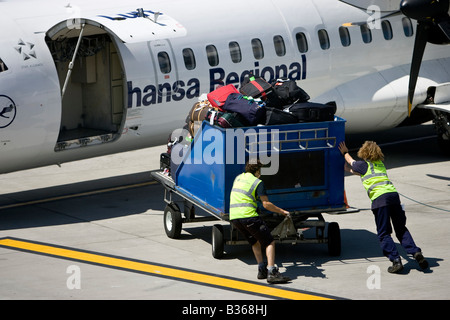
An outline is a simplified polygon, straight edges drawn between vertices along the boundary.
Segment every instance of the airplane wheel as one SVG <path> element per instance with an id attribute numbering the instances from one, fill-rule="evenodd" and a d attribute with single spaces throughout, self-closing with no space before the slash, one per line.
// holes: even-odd
<path id="1" fill-rule="evenodd" d="M 339 256 L 341 253 L 341 244 L 340 229 L 338 223 L 334 222 L 332 222 L 328 224 L 328 251 L 331 256 Z"/>
<path id="2" fill-rule="evenodd" d="M 223 226 L 217 224 L 212 227 L 212 253 L 213 257 L 217 259 L 221 259 L 223 257 L 224 251 L 224 235 Z"/>
<path id="3" fill-rule="evenodd" d="M 175 204 L 168 204 L 165 209 L 164 212 L 164 225 L 165 231 L 168 237 L 173 239 L 177 239 L 180 237 L 182 226 L 182 218 L 181 213 L 177 205 Z"/>
<path id="4" fill-rule="evenodd" d="M 448 124 L 450 120 L 450 113 L 438 111 L 433 111 L 435 128 L 437 135 L 438 145 L 444 155 L 449 156 L 450 154 L 450 129 Z"/>

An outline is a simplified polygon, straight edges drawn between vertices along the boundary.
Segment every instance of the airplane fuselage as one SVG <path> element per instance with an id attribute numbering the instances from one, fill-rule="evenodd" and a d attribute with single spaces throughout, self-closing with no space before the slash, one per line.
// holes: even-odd
<path id="1" fill-rule="evenodd" d="M 337 101 L 337 115 L 347 120 L 346 129 L 348 133 L 382 130 L 398 126 L 407 116 L 407 85 L 414 38 L 414 22 L 401 15 L 384 19 L 373 29 L 366 27 L 343 27 L 344 22 L 371 21 L 372 14 L 334 0 L 314 1 L 273 0 L 215 3 L 201 0 L 187 3 L 182 1 L 154 1 L 116 5 L 101 1 L 88 5 L 86 1 L 72 2 L 69 6 L 55 0 L 29 11 L 30 2 L 0 2 L 0 60 L 4 65 L 0 70 L 0 173 L 8 172 L 137 149 L 164 143 L 172 131 L 183 126 L 187 113 L 200 96 L 222 85 L 234 84 L 237 88 L 249 72 L 270 81 L 284 76 L 294 80 L 317 102 Z M 428 87 L 450 82 L 450 55 L 446 46 L 431 45 L 427 49 L 416 93 L 416 103 L 425 101 Z M 73 70 L 68 71 L 74 57 Z"/>

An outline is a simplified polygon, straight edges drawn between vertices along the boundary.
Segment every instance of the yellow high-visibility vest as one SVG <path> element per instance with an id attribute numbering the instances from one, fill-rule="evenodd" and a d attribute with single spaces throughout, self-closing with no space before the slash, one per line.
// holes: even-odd
<path id="1" fill-rule="evenodd" d="M 398 192 L 388 177 L 386 169 L 382 161 L 371 162 L 367 161 L 368 165 L 368 169 L 365 175 L 361 176 L 361 179 L 371 201 L 375 200 L 375 199 L 384 194 L 394 192 Z"/>
<path id="2" fill-rule="evenodd" d="M 232 220 L 237 219 L 248 218 L 258 216 L 257 209 L 256 189 L 260 182 L 262 181 L 250 173 L 244 173 L 238 176 L 237 176 L 233 184 L 232 190 L 230 196 L 230 214 L 229 219 Z"/>

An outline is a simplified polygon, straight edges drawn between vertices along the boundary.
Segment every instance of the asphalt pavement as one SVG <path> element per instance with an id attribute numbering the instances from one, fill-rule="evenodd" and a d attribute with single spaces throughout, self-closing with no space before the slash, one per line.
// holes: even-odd
<path id="1" fill-rule="evenodd" d="M 150 172 L 159 168 L 159 155 L 166 147 L 162 146 L 93 159 L 0 175 L 0 300 L 32 299 L 81 300 L 103 299 L 110 300 L 215 300 L 220 301 L 237 300 L 256 301 L 288 299 L 417 300 L 446 300 L 450 298 L 450 194 L 450 159 L 441 154 L 434 138 L 432 124 L 395 129 L 380 133 L 348 136 L 346 140 L 353 156 L 364 140 L 375 140 L 382 146 L 389 175 L 399 192 L 407 213 L 407 227 L 429 262 L 430 268 L 422 272 L 414 260 L 399 246 L 405 268 L 401 274 L 388 274 L 387 269 L 391 263 L 382 255 L 368 198 L 358 177 L 347 175 L 344 181 L 349 206 L 359 209 L 358 213 L 342 215 L 324 215 L 326 221 L 340 223 L 342 251 L 339 257 L 328 256 L 326 244 L 277 245 L 276 262 L 282 272 L 293 279 L 289 284 L 272 286 L 256 278 L 257 266 L 249 246 L 226 246 L 224 259 L 214 259 L 211 253 L 211 227 L 215 222 L 199 222 L 184 226 L 180 238 L 176 240 L 167 237 L 163 227 L 164 188 L 151 179 Z M 193 312 L 192 308 L 179 311 Z"/>

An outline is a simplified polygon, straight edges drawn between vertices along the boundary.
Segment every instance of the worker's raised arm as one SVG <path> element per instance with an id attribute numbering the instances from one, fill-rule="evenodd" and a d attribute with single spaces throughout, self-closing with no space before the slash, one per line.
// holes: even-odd
<path id="1" fill-rule="evenodd" d="M 355 175 L 360 175 L 359 173 L 355 172 L 352 168 L 352 166 L 355 161 L 349 153 L 349 151 L 345 143 L 346 142 L 341 142 L 338 147 L 346 162 L 349 166 L 350 167 L 345 166 L 345 170 Z"/>
<path id="2" fill-rule="evenodd" d="M 349 165 L 353 165 L 352 164 L 355 160 L 353 159 L 349 153 L 349 151 L 345 143 L 346 142 L 341 142 L 338 147 L 341 153 L 344 157 L 346 161 Z"/>

